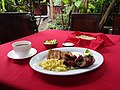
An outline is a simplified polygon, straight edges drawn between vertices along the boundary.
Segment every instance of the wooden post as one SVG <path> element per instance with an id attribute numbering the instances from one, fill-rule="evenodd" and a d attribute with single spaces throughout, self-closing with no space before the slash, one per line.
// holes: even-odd
<path id="1" fill-rule="evenodd" d="M 53 0 L 49 0 L 50 4 L 50 15 L 53 20 Z"/>

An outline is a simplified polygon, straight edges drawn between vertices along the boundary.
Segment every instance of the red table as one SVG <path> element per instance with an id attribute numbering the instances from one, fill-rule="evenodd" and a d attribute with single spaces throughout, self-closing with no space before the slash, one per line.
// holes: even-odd
<path id="1" fill-rule="evenodd" d="M 11 90 L 120 90 L 120 53 L 120 36 L 118 35 L 107 35 L 115 44 L 115 45 L 107 47 L 104 47 L 98 50 L 97 51 L 102 54 L 104 58 L 104 62 L 100 67 L 93 71 L 78 75 L 72 76 L 55 76 L 45 75 L 37 72 L 32 69 L 31 68 L 29 65 L 30 58 L 23 60 L 14 60 L 7 57 L 7 53 L 11 50 L 12 50 L 12 46 L 11 45 L 14 41 L 1 45 L 0 46 L 0 90 L 6 89 Z M 67 39 L 68 35 L 69 35 L 73 32 L 70 31 L 54 30 L 47 30 L 22 38 L 17 40 L 30 40 L 32 43 L 32 47 L 36 48 L 38 51 L 38 53 L 42 51 L 46 50 L 46 49 L 43 44 L 43 41 L 47 39 L 51 39 L 54 38 L 58 40 L 59 42 L 58 47 L 61 47 L 63 42 Z"/>

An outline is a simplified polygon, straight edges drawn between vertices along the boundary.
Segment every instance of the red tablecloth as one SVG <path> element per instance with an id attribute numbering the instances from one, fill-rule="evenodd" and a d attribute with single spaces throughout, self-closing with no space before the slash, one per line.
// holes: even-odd
<path id="1" fill-rule="evenodd" d="M 6 89 L 11 90 L 120 90 L 120 53 L 120 36 L 114 35 L 106 35 L 116 44 L 111 46 L 105 47 L 103 47 L 98 50 L 97 51 L 102 54 L 104 58 L 104 62 L 100 67 L 93 71 L 78 75 L 72 76 L 65 76 L 59 77 L 61 76 L 55 76 L 45 75 L 37 72 L 32 69 L 31 68 L 29 65 L 30 58 L 23 60 L 13 60 L 7 57 L 7 53 L 11 50 L 12 50 L 12 46 L 11 45 L 14 41 L 1 45 L 0 46 L 0 90 Z M 38 53 L 42 51 L 46 50 L 46 49 L 43 44 L 43 41 L 47 39 L 51 39 L 54 38 L 58 40 L 59 42 L 58 47 L 62 47 L 62 42 L 64 42 L 71 33 L 74 33 L 70 31 L 54 30 L 45 30 L 47 31 L 43 31 L 17 40 L 30 40 L 32 43 L 32 47 L 36 48 L 38 51 Z"/>

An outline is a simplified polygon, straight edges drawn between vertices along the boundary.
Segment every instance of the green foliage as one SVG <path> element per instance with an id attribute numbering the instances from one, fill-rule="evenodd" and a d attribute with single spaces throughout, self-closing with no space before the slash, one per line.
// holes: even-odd
<path id="1" fill-rule="evenodd" d="M 38 1 L 36 2 L 40 3 L 45 3 L 46 1 L 47 0 L 40 1 L 42 0 L 0 0 L 0 12 L 30 12 L 34 11 L 34 4 L 33 6 L 34 2 Z"/>
<path id="2" fill-rule="evenodd" d="M 77 1 L 73 3 L 75 4 L 74 5 L 78 8 L 81 6 L 82 2 L 83 1 Z"/>
<path id="3" fill-rule="evenodd" d="M 60 6 L 61 4 L 61 0 L 53 0 L 53 5 L 56 6 Z"/>
<path id="4" fill-rule="evenodd" d="M 102 7 L 105 1 L 106 0 L 90 0 L 88 6 L 88 13 L 102 13 Z"/>
<path id="5" fill-rule="evenodd" d="M 60 6 L 62 7 L 62 11 L 61 9 L 62 13 L 60 15 L 56 15 L 55 18 L 55 19 L 52 23 L 48 23 L 47 28 L 48 30 L 48 28 L 55 29 L 69 29 L 69 26 L 68 25 L 70 17 L 69 16 L 71 13 L 72 12 L 84 13 L 85 11 L 85 5 L 83 1 L 85 0 L 53 0 L 53 5 L 56 6 Z M 102 6 L 105 0 L 89 0 L 87 11 L 87 13 L 101 13 Z"/>
<path id="6" fill-rule="evenodd" d="M 55 20 L 52 22 L 47 24 L 46 30 L 47 29 L 58 29 L 59 30 L 68 29 L 67 25 L 66 25 L 68 22 L 68 16 L 65 14 L 59 14 L 61 15 L 57 15 L 55 16 Z M 62 27 L 62 17 L 63 19 L 64 25 Z"/>
<path id="7" fill-rule="evenodd" d="M 70 6 L 66 9 L 69 9 L 68 12 L 70 12 L 70 9 L 72 10 L 74 9 L 74 7 L 78 10 L 76 11 L 80 11 L 77 13 L 84 13 L 85 9 L 84 0 L 55 0 L 58 1 L 62 1 L 65 5 Z M 87 13 L 101 13 L 102 12 L 102 8 L 106 0 L 88 0 L 88 4 Z M 113 0 L 109 0 L 109 3 L 113 2 L 111 1 Z M 72 7 L 73 8 L 68 8 L 71 7 L 72 5 Z M 71 3 L 68 2 L 72 1 L 71 2 Z"/>
<path id="8" fill-rule="evenodd" d="M 67 25 L 70 21 L 70 17 L 68 17 L 72 14 L 70 13 L 103 13 L 103 6 L 106 0 L 88 0 L 88 5 L 86 8 L 85 5 L 84 0 L 53 0 L 54 4 L 53 2 L 54 6 L 56 6 L 61 5 L 62 9 L 61 11 L 63 12 L 58 16 L 58 14 L 55 18 L 55 21 L 51 24 L 50 24 L 47 26 L 53 29 L 65 29 L 63 28 L 67 29 L 70 27 Z M 110 4 L 112 0 L 109 0 L 109 2 Z M 60 17 L 63 16 L 63 19 Z M 61 24 L 65 23 L 64 24 L 64 25 Z"/>
<path id="9" fill-rule="evenodd" d="M 68 4 L 70 2 L 67 0 L 62 0 L 64 4 Z"/>
<path id="10" fill-rule="evenodd" d="M 0 6 L 1 10 L 0 11 L 3 12 L 23 12 L 28 11 L 29 6 L 28 8 L 28 2 L 27 4 L 26 0 L 17 0 L 17 4 L 15 1 L 16 0 L 1 0 L 0 2 Z"/>

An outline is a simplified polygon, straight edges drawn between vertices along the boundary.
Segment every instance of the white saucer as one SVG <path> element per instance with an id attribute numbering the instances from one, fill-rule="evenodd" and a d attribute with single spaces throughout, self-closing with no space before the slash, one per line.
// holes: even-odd
<path id="1" fill-rule="evenodd" d="M 14 50 L 11 50 L 7 55 L 9 58 L 14 59 L 23 59 L 28 58 L 36 54 L 37 52 L 38 51 L 34 48 L 31 48 L 31 49 L 28 55 L 27 55 L 23 57 L 21 57 L 15 54 Z"/>

